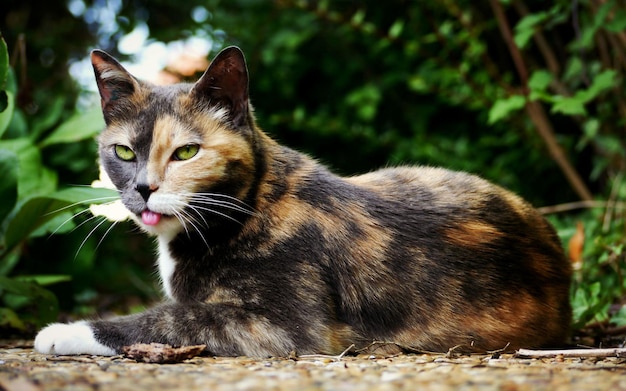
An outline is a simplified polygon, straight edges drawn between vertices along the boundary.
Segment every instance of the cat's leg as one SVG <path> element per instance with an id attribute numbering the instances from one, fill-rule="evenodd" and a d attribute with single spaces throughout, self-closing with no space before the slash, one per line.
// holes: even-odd
<path id="1" fill-rule="evenodd" d="M 213 354 L 228 356 L 243 355 L 259 357 L 276 356 L 286 356 L 304 341 L 312 341 L 314 336 L 305 337 L 303 333 L 291 333 L 271 320 L 271 315 L 247 311 L 234 305 L 190 303 L 166 303 L 138 314 L 113 318 L 108 320 L 84 321 L 68 324 L 53 324 L 40 331 L 35 340 L 35 349 L 41 353 L 54 354 L 80 354 L 113 355 L 121 353 L 122 347 L 137 343 L 163 343 L 175 346 L 206 344 L 207 350 Z"/>

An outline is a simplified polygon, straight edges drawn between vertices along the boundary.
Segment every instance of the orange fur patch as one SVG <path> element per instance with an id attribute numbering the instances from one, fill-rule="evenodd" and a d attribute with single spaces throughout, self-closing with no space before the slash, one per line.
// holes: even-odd
<path id="1" fill-rule="evenodd" d="M 467 222 L 460 223 L 456 226 L 447 228 L 444 233 L 450 242 L 467 247 L 485 246 L 483 245 L 503 236 L 502 232 L 492 225 L 479 221 L 465 221 Z"/>

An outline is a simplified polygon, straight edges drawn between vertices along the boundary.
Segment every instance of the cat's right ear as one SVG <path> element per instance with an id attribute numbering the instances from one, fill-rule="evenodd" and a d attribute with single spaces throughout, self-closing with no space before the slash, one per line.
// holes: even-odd
<path id="1" fill-rule="evenodd" d="M 91 59 L 97 84 L 101 98 L 102 109 L 105 115 L 110 112 L 115 103 L 121 99 L 130 97 L 139 87 L 139 83 L 117 60 L 102 50 L 93 50 L 91 53 Z"/>

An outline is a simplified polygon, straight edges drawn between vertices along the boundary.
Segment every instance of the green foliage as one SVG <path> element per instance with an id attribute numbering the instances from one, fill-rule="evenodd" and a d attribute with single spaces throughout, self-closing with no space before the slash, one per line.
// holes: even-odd
<path id="1" fill-rule="evenodd" d="M 17 126 L 14 107 L 15 87 L 3 82 L 2 90 L 8 98 L 8 103 L 0 114 L 0 134 L 8 137 L 0 139 L 0 322 L 0 328 L 23 332 L 38 327 L 55 320 L 58 312 L 58 303 L 55 295 L 41 286 L 68 280 L 67 276 L 9 276 L 20 260 L 20 256 L 25 244 L 34 238 L 67 231 L 75 228 L 72 219 L 76 206 L 102 202 L 115 197 L 115 192 L 85 187 L 59 189 L 57 173 L 43 164 L 42 157 L 44 148 L 58 143 L 75 142 L 92 136 L 104 126 L 101 117 L 96 118 L 92 113 L 78 114 L 59 126 L 43 139 L 28 131 L 6 132 L 12 126 Z M 0 45 L 0 65 L 8 57 L 6 45 Z M 2 73 L 9 75 L 9 67 L 0 69 L 0 80 L 6 80 Z M 26 136 L 13 138 L 6 135 L 26 133 Z"/>
<path id="2" fill-rule="evenodd" d="M 626 325 L 626 304 L 623 300 L 626 294 L 626 205 L 622 204 L 605 209 L 600 208 L 582 213 L 556 217 L 551 217 L 551 221 L 555 224 L 561 237 L 570 249 L 575 245 L 569 241 L 576 233 L 577 221 L 581 231 L 577 234 L 584 233 L 584 245 L 581 259 L 574 263 L 575 268 L 572 291 L 572 304 L 574 312 L 574 328 L 579 329 L 591 324 L 607 323 L 619 326 Z M 621 193 L 626 192 L 625 184 L 617 184 L 622 186 Z"/>
<path id="3" fill-rule="evenodd" d="M 15 91 L 10 91 L 8 84 L 9 72 L 8 49 L 6 44 L 1 35 L 0 36 L 0 138 L 10 123 L 13 111 Z"/>
<path id="4" fill-rule="evenodd" d="M 488 123 L 493 124 L 509 116 L 513 112 L 521 109 L 525 107 L 526 103 L 526 99 L 522 96 L 518 95 L 514 95 L 507 98 L 501 99 L 495 102 L 493 106 L 489 111 L 488 119 Z"/>

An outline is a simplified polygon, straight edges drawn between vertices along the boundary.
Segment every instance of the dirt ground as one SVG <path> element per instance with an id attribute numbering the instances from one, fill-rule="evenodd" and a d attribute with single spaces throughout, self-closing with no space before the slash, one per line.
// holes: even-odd
<path id="1" fill-rule="evenodd" d="M 83 356 L 46 356 L 34 352 L 29 342 L 0 345 L 0 390 L 17 391 L 68 390 L 323 390 L 542 390 L 626 390 L 626 358 L 576 358 L 524 359 L 507 353 L 500 356 L 478 355 L 407 354 L 390 357 L 373 356 L 305 357 L 286 359 L 268 359 L 197 357 L 175 364 L 141 363 L 121 356 L 111 357 Z"/>

